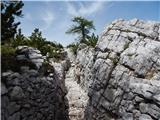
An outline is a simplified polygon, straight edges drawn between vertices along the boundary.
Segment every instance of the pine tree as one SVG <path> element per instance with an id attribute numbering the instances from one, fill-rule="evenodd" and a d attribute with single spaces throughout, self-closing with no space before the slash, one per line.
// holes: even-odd
<path id="1" fill-rule="evenodd" d="M 91 29 L 95 30 L 95 28 L 93 24 L 93 21 L 90 21 L 82 17 L 74 17 L 72 21 L 77 24 L 74 25 L 70 27 L 72 28 L 68 29 L 69 30 L 65 33 L 69 34 L 73 33 L 71 34 L 79 34 L 80 36 L 80 42 L 85 42 L 87 37 L 90 32 L 90 30 L 93 30 Z"/>
<path id="2" fill-rule="evenodd" d="M 2 32 L 1 37 L 2 42 L 7 41 L 8 41 L 12 38 L 14 38 L 15 34 L 16 34 L 18 25 L 21 23 L 19 22 L 15 22 L 15 18 L 17 17 L 21 17 L 23 16 L 22 14 L 22 10 L 21 10 L 23 6 L 24 5 L 22 1 L 2 1 L 1 4 L 1 18 L 2 16 L 1 23 L 2 26 L 1 27 Z"/>
<path id="3" fill-rule="evenodd" d="M 35 48 L 41 49 L 44 44 L 46 40 L 46 39 L 42 37 L 42 32 L 38 30 L 40 29 L 37 28 L 36 27 L 29 38 L 31 42 L 32 46 L 37 47 Z"/>
<path id="4" fill-rule="evenodd" d="M 28 46 L 29 45 L 29 41 L 27 37 L 24 36 L 24 34 L 22 34 L 21 29 L 18 29 L 18 31 L 15 36 L 15 37 L 11 42 L 11 46 L 16 47 L 22 45 L 27 45 Z"/>

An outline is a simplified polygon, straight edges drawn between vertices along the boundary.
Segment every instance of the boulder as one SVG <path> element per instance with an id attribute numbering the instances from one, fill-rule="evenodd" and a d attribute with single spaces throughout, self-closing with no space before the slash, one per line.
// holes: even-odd
<path id="1" fill-rule="evenodd" d="M 42 66 L 42 62 L 43 63 L 45 59 L 44 60 L 44 56 L 42 56 L 40 51 L 38 49 L 26 46 L 18 46 L 17 49 L 16 53 L 17 53 L 16 59 L 19 61 L 27 61 L 32 63 L 36 65 L 37 69 L 38 69 Z"/>

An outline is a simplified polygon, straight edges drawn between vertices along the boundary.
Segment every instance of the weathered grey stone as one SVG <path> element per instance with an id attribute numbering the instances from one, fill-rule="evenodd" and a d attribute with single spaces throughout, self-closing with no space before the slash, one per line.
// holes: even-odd
<path id="1" fill-rule="evenodd" d="M 39 74 L 37 70 L 34 70 L 32 69 L 26 72 L 30 77 L 33 76 L 31 77 L 38 76 L 38 74 Z"/>
<path id="2" fill-rule="evenodd" d="M 22 73 L 23 71 L 24 73 L 28 71 L 29 71 L 29 67 L 27 66 L 23 66 L 20 68 Z"/>
<path id="3" fill-rule="evenodd" d="M 91 56 L 91 62 L 93 60 L 90 67 L 88 67 L 89 60 L 87 58 L 90 52 L 89 48 L 85 47 L 78 50 L 77 58 L 76 58 L 78 62 L 74 65 L 80 69 L 75 69 L 75 74 L 79 75 L 80 80 L 79 85 L 80 84 L 90 87 L 86 87 L 89 94 L 89 103 L 87 107 L 86 112 L 85 119 L 105 119 L 102 117 L 96 117 L 105 114 L 101 111 L 106 110 L 106 116 L 113 118 L 113 119 L 118 120 L 150 119 L 151 118 L 159 119 L 160 114 L 159 113 L 159 96 L 160 84 L 159 80 L 160 58 L 160 42 L 158 38 L 159 34 L 160 23 L 156 22 L 147 21 L 143 21 L 136 19 L 128 21 L 122 20 L 117 20 L 108 25 L 102 33 L 97 43 L 96 48 L 93 52 L 93 58 Z M 147 116 L 143 115 L 147 113 Z"/>
<path id="4" fill-rule="evenodd" d="M 140 120 L 154 120 L 149 116 L 150 115 L 142 114 L 139 119 Z"/>
<path id="5" fill-rule="evenodd" d="M 16 112 L 20 109 L 20 105 L 17 105 L 16 102 L 11 102 L 7 107 L 9 114 L 11 115 Z"/>
<path id="6" fill-rule="evenodd" d="M 14 72 L 11 71 L 7 71 L 9 72 L 4 72 L 2 73 L 2 77 L 5 77 L 10 75 Z"/>
<path id="7" fill-rule="evenodd" d="M 26 56 L 24 55 L 17 55 L 16 58 L 18 60 L 27 60 Z"/>
<path id="8" fill-rule="evenodd" d="M 16 113 L 11 116 L 9 116 L 8 120 L 20 120 L 20 112 L 18 112 Z"/>
<path id="9" fill-rule="evenodd" d="M 143 101 L 143 98 L 142 98 L 138 96 L 136 96 L 135 99 L 136 102 L 140 102 Z"/>
<path id="10" fill-rule="evenodd" d="M 4 92 L 2 100 L 6 100 L 5 105 L 14 106 L 10 104 L 13 97 L 12 102 L 21 107 L 22 118 L 32 120 L 37 119 L 41 120 L 45 119 L 48 120 L 52 119 L 63 120 L 67 119 L 66 110 L 68 106 L 69 119 L 80 120 L 150 120 L 154 119 L 156 120 L 160 119 L 160 51 L 160 23 L 151 21 L 144 21 L 136 19 L 127 21 L 120 19 L 114 21 L 109 25 L 105 29 L 100 36 L 95 48 L 92 48 L 84 44 L 80 44 L 76 56 L 72 54 L 66 48 L 65 52 L 69 55 L 65 55 L 66 59 L 57 63 L 50 61 L 54 67 L 54 69 L 50 75 L 46 77 L 39 73 L 39 71 L 34 71 L 24 68 L 22 74 L 15 73 L 3 75 L 2 76 L 6 81 L 8 92 Z M 17 47 L 17 59 L 21 59 L 30 61 L 36 65 L 38 69 L 43 65 L 44 58 L 37 49 L 25 46 Z M 16 118 L 16 120 L 21 119 L 15 114 L 19 113 L 19 108 L 11 109 L 12 116 L 8 116 L 7 109 L 3 106 L 2 112 L 6 114 L 2 117 L 7 116 L 11 120 Z M 64 84 L 64 77 L 68 92 L 67 96 L 65 96 L 66 92 Z M 67 106 L 66 104 L 66 97 L 69 101 Z M 7 97 L 9 92 L 11 98 Z M 71 63 L 68 62 L 69 59 Z"/>
<path id="11" fill-rule="evenodd" d="M 1 73 L 4 75 L 1 80 L 5 82 L 1 84 L 2 86 L 2 94 L 4 95 L 1 95 L 2 99 L 2 119 L 5 120 L 21 120 L 19 119 L 28 120 L 45 120 L 52 120 L 50 119 L 57 120 L 61 119 L 64 120 L 68 120 L 67 106 L 68 102 L 64 99 L 66 92 L 66 90 L 64 84 L 64 77 L 60 77 L 57 72 L 56 68 L 54 72 L 53 70 L 52 77 L 46 75 L 46 77 L 37 70 L 29 69 L 29 67 L 25 66 L 25 67 L 20 66 L 21 70 L 18 74 L 18 72 L 12 72 L 12 74 Z M 63 66 L 62 70 L 63 75 L 65 72 Z M 6 90 L 5 83 L 7 87 L 7 89 Z M 24 48 L 27 49 L 28 47 Z"/>
<path id="12" fill-rule="evenodd" d="M 18 78 L 20 77 L 20 74 L 16 72 L 8 76 L 10 80 L 11 79 Z"/>
<path id="13" fill-rule="evenodd" d="M 36 65 L 37 69 L 39 69 L 42 65 L 42 64 L 44 61 L 44 57 L 42 56 L 40 51 L 35 48 L 24 46 L 18 46 L 17 49 L 16 53 L 17 51 L 17 57 L 16 55 L 17 60 L 21 61 L 25 60 L 31 62 Z"/>
<path id="14" fill-rule="evenodd" d="M 24 96 L 24 94 L 22 88 L 18 86 L 15 86 L 11 92 L 10 91 L 10 95 L 11 99 L 15 99 L 14 100 L 18 99 L 22 99 Z"/>
<path id="15" fill-rule="evenodd" d="M 1 95 L 3 95 L 7 93 L 8 91 L 4 83 L 2 81 L 1 84 Z"/>
<path id="16" fill-rule="evenodd" d="M 131 113 L 127 113 L 123 115 L 122 119 L 125 120 L 135 120 L 133 118 L 133 114 Z"/>

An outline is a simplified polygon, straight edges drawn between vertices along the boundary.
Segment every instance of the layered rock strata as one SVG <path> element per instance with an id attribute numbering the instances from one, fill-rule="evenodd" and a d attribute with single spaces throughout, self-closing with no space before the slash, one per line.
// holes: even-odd
<path id="1" fill-rule="evenodd" d="M 76 58 L 76 64 L 75 66 L 76 72 L 75 76 L 78 77 L 78 82 L 83 89 L 88 92 L 89 98 L 88 104 L 85 113 L 85 119 L 88 120 L 160 120 L 160 23 L 151 21 L 143 21 L 135 19 L 129 21 L 121 20 L 112 21 L 113 22 L 105 28 L 99 39 L 95 49 L 81 45 Z"/>
<path id="2" fill-rule="evenodd" d="M 26 60 L 32 63 L 36 66 L 36 69 L 30 68 L 26 66 L 20 66 L 21 70 L 18 72 L 9 71 L 2 74 L 1 92 L 2 104 L 2 120 L 60 120 L 140 120 L 160 120 L 160 23 L 152 21 L 144 21 L 136 19 L 128 21 L 119 19 L 119 20 L 114 21 L 106 27 L 101 35 L 95 48 L 92 48 L 84 44 L 80 45 L 77 51 L 77 56 L 72 55 L 67 49 L 68 56 L 65 60 L 58 63 L 52 62 L 49 66 L 44 64 L 45 58 L 35 49 L 24 46 L 18 48 L 18 52 L 17 61 Z M 67 94 L 66 88 L 67 86 L 68 94 Z"/>

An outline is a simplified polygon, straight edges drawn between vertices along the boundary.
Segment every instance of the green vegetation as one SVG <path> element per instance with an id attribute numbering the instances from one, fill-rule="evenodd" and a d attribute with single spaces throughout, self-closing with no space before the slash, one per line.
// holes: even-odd
<path id="1" fill-rule="evenodd" d="M 49 58 L 54 58 L 59 60 L 61 58 L 61 54 L 60 54 L 63 48 L 64 47 L 60 44 L 58 44 L 48 41 L 46 41 L 46 39 L 42 37 L 42 33 L 38 30 L 40 29 L 35 29 L 31 36 L 29 38 L 29 42 L 28 46 L 34 47 L 40 50 L 42 54 L 43 55 L 47 56 Z"/>
<path id="2" fill-rule="evenodd" d="M 123 47 L 125 51 L 129 46 L 129 43 L 125 43 L 124 47 Z"/>
<path id="3" fill-rule="evenodd" d="M 98 34 L 96 37 L 94 33 L 92 33 L 92 36 L 88 36 L 88 40 L 85 42 L 88 46 L 95 47 L 97 43 L 98 39 Z"/>
<path id="4" fill-rule="evenodd" d="M 41 68 L 40 67 L 39 73 L 43 76 L 48 76 L 50 72 L 51 73 L 54 73 L 54 69 L 53 66 L 50 65 L 48 61 L 44 61 Z"/>
<path id="5" fill-rule="evenodd" d="M 36 48 L 41 51 L 42 55 L 47 56 L 47 61 L 49 58 L 53 58 L 53 60 L 57 61 L 63 59 L 63 55 L 62 53 L 63 45 L 48 41 L 44 38 L 42 36 L 42 32 L 37 28 L 32 32 L 31 36 L 27 37 L 22 34 L 21 29 L 16 30 L 18 29 L 17 28 L 20 23 L 21 22 L 15 22 L 18 21 L 14 19 L 17 17 L 22 17 L 22 9 L 23 5 L 24 5 L 22 1 L 2 1 L 1 4 L 1 15 L 3 19 L 1 20 L 2 24 L 2 32 L 1 36 L 2 40 L 1 44 L 1 48 L 2 68 L 2 72 L 5 71 L 9 70 L 18 71 L 20 70 L 19 66 L 28 66 L 31 68 L 35 68 L 37 67 L 33 64 L 29 62 L 25 61 L 17 61 L 15 57 L 16 55 L 16 47 L 26 45 L 24 46 L 28 46 Z"/>
<path id="6" fill-rule="evenodd" d="M 73 53 L 76 54 L 77 52 L 78 47 L 80 43 L 84 43 L 89 46 L 94 47 L 95 47 L 98 40 L 98 36 L 95 36 L 95 35 L 93 32 L 91 36 L 89 35 L 91 30 L 95 30 L 95 28 L 93 24 L 93 21 L 88 20 L 82 17 L 74 17 L 72 21 L 75 23 L 74 25 L 70 27 L 66 33 L 69 34 L 77 34 L 79 35 L 78 40 L 79 38 L 79 43 L 73 43 L 69 45 L 68 44 L 68 48 L 70 48 Z"/>
<path id="7" fill-rule="evenodd" d="M 1 54 L 6 55 L 4 54 L 9 55 L 14 55 L 16 50 L 15 48 L 8 46 L 2 45 L 1 48 Z"/>
<path id="8" fill-rule="evenodd" d="M 19 31 L 12 43 L 12 46 L 15 47 L 19 46 L 20 45 L 24 45 L 36 48 L 41 51 L 42 55 L 47 56 L 49 58 L 55 58 L 55 60 L 58 59 L 58 60 L 62 58 L 61 52 L 63 48 L 64 47 L 60 44 L 55 43 L 48 41 L 46 41 L 46 39 L 42 37 L 42 32 L 38 30 L 40 29 L 36 28 L 28 38 L 24 37 L 24 35 L 22 35 L 20 29 Z"/>
<path id="9" fill-rule="evenodd" d="M 114 58 L 110 57 L 109 58 L 113 63 L 115 66 L 118 62 L 119 61 L 117 57 Z"/>
<path id="10" fill-rule="evenodd" d="M 14 48 L 14 49 L 19 46 L 22 45 L 24 45 L 36 48 L 41 51 L 41 54 L 48 57 L 49 58 L 53 58 L 58 59 L 58 60 L 62 58 L 61 52 L 63 48 L 64 47 L 60 44 L 55 43 L 48 41 L 46 41 L 46 39 L 42 37 L 42 33 L 39 31 L 40 30 L 36 28 L 31 35 L 32 36 L 27 37 L 29 38 L 25 37 L 22 33 L 21 35 L 21 29 L 18 30 L 18 32 L 15 37 L 8 46 L 8 43 L 3 45 L 5 46 L 3 47 L 7 46 L 5 47 L 9 46 Z"/>
<path id="11" fill-rule="evenodd" d="M 15 69 L 16 69 L 14 65 L 16 65 L 12 63 L 16 63 L 15 56 L 15 49 L 11 47 L 7 46 L 3 46 L 2 44 L 1 49 L 1 68 L 2 72 L 7 71 L 5 70 L 12 69 L 10 70 Z M 14 70 L 16 71 L 18 70 Z"/>
<path id="12" fill-rule="evenodd" d="M 67 47 L 68 49 L 69 47 L 75 56 L 77 53 L 77 51 L 79 44 L 80 43 L 73 43 L 69 45 Z"/>
<path id="13" fill-rule="evenodd" d="M 94 33 L 92 33 L 92 36 L 87 36 L 87 40 L 82 43 L 84 43 L 89 46 L 94 48 L 96 46 L 98 39 L 98 34 L 96 37 Z M 76 55 L 77 54 L 77 50 L 80 43 L 73 43 L 69 45 L 68 44 L 67 48 L 70 48 L 72 52 Z"/>
<path id="14" fill-rule="evenodd" d="M 8 41 L 8 42 L 13 38 L 14 38 L 15 35 L 17 31 L 17 28 L 20 23 L 21 22 L 15 22 L 15 17 L 22 17 L 22 10 L 21 10 L 23 6 L 24 5 L 22 1 L 2 1 L 1 4 L 1 17 L 4 19 L 1 19 L 1 26 L 2 24 L 1 29 L 2 31 L 1 34 L 2 32 L 1 36 L 2 44 L 4 41 Z"/>
<path id="15" fill-rule="evenodd" d="M 26 61 L 17 61 L 15 57 L 16 53 L 16 51 L 15 53 L 16 49 L 12 47 L 6 45 L 2 45 L 1 48 L 1 71 L 4 72 L 8 70 L 17 71 L 17 72 L 20 71 L 20 66 L 28 66 L 33 69 L 37 68 L 36 67 L 33 63 Z"/>
<path id="16" fill-rule="evenodd" d="M 28 39 L 21 33 L 21 29 L 19 29 L 18 32 L 15 37 L 11 42 L 11 46 L 15 48 L 18 46 L 23 45 L 28 45 Z"/>
<path id="17" fill-rule="evenodd" d="M 2 71 L 6 71 L 8 69 L 15 70 L 13 71 L 18 71 L 19 69 L 19 64 L 32 66 L 35 67 L 32 63 L 28 63 L 27 61 L 21 61 L 23 62 L 18 64 L 15 58 L 16 54 L 16 47 L 21 46 L 28 46 L 36 48 L 41 51 L 42 55 L 47 57 L 47 62 L 51 57 L 55 61 L 63 60 L 64 56 L 62 52 L 63 48 L 62 44 L 58 44 L 54 42 L 48 41 L 42 36 L 42 32 L 37 28 L 35 28 L 29 37 L 24 36 L 21 31 L 21 29 L 17 29 L 20 23 L 19 21 L 15 20 L 17 17 L 21 17 L 23 16 L 22 12 L 22 8 L 24 5 L 22 1 L 2 1 L 1 4 L 1 15 L 3 19 L 2 20 L 2 35 L 1 33 L 2 40 L 1 44 L 2 48 L 1 50 L 2 62 Z M 77 54 L 77 50 L 80 43 L 84 43 L 89 46 L 94 47 L 96 45 L 98 38 L 94 33 L 90 34 L 91 30 L 95 30 L 95 28 L 93 24 L 93 21 L 88 20 L 82 17 L 74 17 L 72 20 L 75 24 L 68 29 L 67 34 L 77 34 L 80 36 L 78 37 L 80 42 L 71 44 L 67 46 L 75 54 Z"/>
<path id="18" fill-rule="evenodd" d="M 129 53 L 127 55 L 129 58 L 130 60 L 131 58 L 134 54 L 135 53 Z"/>
<path id="19" fill-rule="evenodd" d="M 134 53 L 128 53 L 128 54 L 126 55 L 130 57 L 134 55 Z"/>
<path id="20" fill-rule="evenodd" d="M 70 27 L 66 33 L 69 34 L 78 34 L 79 35 L 80 43 L 81 43 L 85 42 L 87 37 L 90 32 L 90 30 L 93 30 L 91 29 L 95 30 L 95 28 L 93 24 L 93 21 L 90 21 L 82 17 L 74 17 L 72 21 L 75 23 L 74 25 Z"/>

